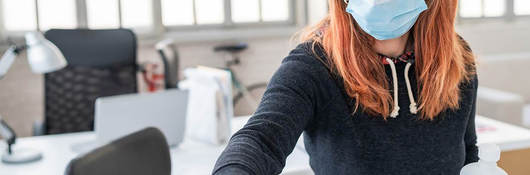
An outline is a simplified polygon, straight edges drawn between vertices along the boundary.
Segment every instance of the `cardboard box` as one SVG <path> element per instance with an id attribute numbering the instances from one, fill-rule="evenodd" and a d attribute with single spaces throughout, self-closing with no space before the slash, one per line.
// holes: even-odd
<path id="1" fill-rule="evenodd" d="M 498 163 L 499 167 L 503 168 L 509 175 L 530 175 L 530 149 L 523 149 L 521 150 L 517 150 L 502 152 L 501 155 L 501 159 Z"/>

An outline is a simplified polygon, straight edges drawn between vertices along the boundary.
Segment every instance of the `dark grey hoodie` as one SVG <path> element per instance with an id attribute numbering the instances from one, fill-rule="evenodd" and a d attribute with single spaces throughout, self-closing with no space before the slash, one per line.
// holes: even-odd
<path id="1" fill-rule="evenodd" d="M 357 175 L 367 175 L 442 174 L 457 175 L 464 165 L 478 160 L 474 119 L 477 84 L 476 76 L 470 81 L 461 83 L 461 98 L 459 110 L 445 110 L 432 121 L 419 119 L 417 115 L 411 113 L 409 109 L 410 102 L 403 74 L 406 63 L 400 62 L 395 64 L 398 83 L 399 115 L 386 121 L 380 116 L 370 116 L 361 110 L 353 113 L 352 99 L 346 95 L 341 79 L 330 72 L 327 65 L 313 54 L 309 42 L 298 46 L 284 60 L 272 79 L 257 111 L 245 126 L 232 137 L 226 149 L 219 158 L 213 171 L 215 175 L 238 174 L 254 174 L 258 175 L 279 174 L 285 165 L 285 159 L 292 151 L 298 139 L 303 132 L 305 146 L 310 157 L 310 165 L 316 174 L 340 175 L 344 174 Z M 410 67 L 409 76 L 414 98 L 417 99 L 417 90 L 414 66 Z M 389 65 L 385 65 L 386 72 L 392 86 L 392 73 Z M 317 49 L 318 54 L 322 56 L 322 49 Z M 395 92 L 391 88 L 389 93 Z"/>

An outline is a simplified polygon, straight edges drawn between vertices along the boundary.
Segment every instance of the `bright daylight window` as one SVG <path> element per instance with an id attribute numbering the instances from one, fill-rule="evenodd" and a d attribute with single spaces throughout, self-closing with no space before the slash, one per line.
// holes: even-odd
<path id="1" fill-rule="evenodd" d="M 92 29 L 105 28 L 117 28 L 121 26 L 127 28 L 133 28 L 137 29 L 140 28 L 144 29 L 149 28 L 153 25 L 153 6 L 152 0 L 86 0 L 87 16 L 87 26 Z"/>
<path id="2" fill-rule="evenodd" d="M 292 17 L 290 0 L 182 0 L 178 1 L 172 0 L 162 0 L 162 21 L 165 26 L 180 26 L 203 25 L 211 25 L 230 24 L 231 21 L 236 24 L 241 23 L 283 22 L 289 21 Z M 224 6 L 230 3 L 229 7 Z"/>
<path id="3" fill-rule="evenodd" d="M 28 31 L 37 29 L 36 17 L 35 0 L 3 0 L 1 5 L 2 9 L 0 9 L 2 13 L 4 25 L 5 29 L 9 31 Z"/>
<path id="4" fill-rule="evenodd" d="M 530 15 L 530 0 L 460 0 L 459 12 L 460 18 L 483 18 L 496 17 L 517 16 Z"/>
<path id="5" fill-rule="evenodd" d="M 53 28 L 68 28 L 87 27 L 92 29 L 115 28 L 123 27 L 137 29 L 150 29 L 154 28 L 175 27 L 177 31 L 179 27 L 191 27 L 198 26 L 202 28 L 215 27 L 233 27 L 241 24 L 280 25 L 287 25 L 294 24 L 294 0 L 288 0 L 85 0 L 81 1 L 73 0 L 0 0 L 0 15 L 3 28 L 1 30 L 10 32 L 39 30 L 43 31 Z M 162 24 L 154 22 L 160 20 Z M 525 12 L 524 9 L 519 11 Z"/>
<path id="6" fill-rule="evenodd" d="M 260 22 L 283 21 L 287 21 L 289 18 L 289 5 L 287 0 L 232 0 L 231 4 L 232 14 L 232 20 L 237 23 Z"/>
<path id="7" fill-rule="evenodd" d="M 502 16 L 505 14 L 506 10 L 506 0 L 463 0 L 461 1 L 460 2 L 460 16 L 463 18 L 468 18 L 489 17 L 497 17 Z"/>
<path id="8" fill-rule="evenodd" d="M 121 0 L 121 16 L 122 26 L 128 28 L 148 28 L 153 25 L 153 8 L 152 6 L 153 4 L 151 0 Z"/>
<path id="9" fill-rule="evenodd" d="M 75 1 L 69 0 L 37 0 L 38 16 L 39 24 L 39 28 L 44 31 L 53 28 L 77 28 L 76 11 L 76 6 Z"/>
<path id="10" fill-rule="evenodd" d="M 87 24 L 89 28 L 97 29 L 106 28 L 117 28 L 120 26 L 119 11 L 119 5 L 118 0 L 86 0 L 87 12 Z"/>
<path id="11" fill-rule="evenodd" d="M 11 31 L 27 31 L 39 29 L 44 31 L 53 28 L 77 28 L 77 20 L 76 18 L 77 14 L 75 1 L 69 0 L 0 0 L 2 9 L 0 9 L 3 18 L 0 21 L 3 21 L 4 30 Z"/>
<path id="12" fill-rule="evenodd" d="M 530 0 L 514 0 L 514 11 L 515 15 L 530 15 Z"/>

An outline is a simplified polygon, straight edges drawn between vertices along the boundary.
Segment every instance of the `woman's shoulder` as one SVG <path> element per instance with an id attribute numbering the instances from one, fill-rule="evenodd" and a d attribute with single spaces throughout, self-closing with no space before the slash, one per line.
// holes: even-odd
<path id="1" fill-rule="evenodd" d="M 322 49 L 321 49 L 309 42 L 305 42 L 300 44 L 290 52 L 288 56 L 283 60 L 280 66 L 270 81 L 269 87 L 287 87 L 298 92 L 304 92 L 301 94 L 311 94 L 312 100 L 314 100 L 316 104 L 323 104 L 320 106 L 327 106 L 331 99 L 341 95 L 340 87 L 336 78 L 331 72 L 327 64 L 325 55 Z"/>
<path id="2" fill-rule="evenodd" d="M 310 69 L 314 71 L 331 73 L 332 67 L 330 63 L 327 60 L 325 52 L 320 45 L 314 42 L 310 41 L 306 41 L 297 45 L 282 62 L 282 64 L 293 62 L 300 64 L 304 64 L 306 68 Z"/>

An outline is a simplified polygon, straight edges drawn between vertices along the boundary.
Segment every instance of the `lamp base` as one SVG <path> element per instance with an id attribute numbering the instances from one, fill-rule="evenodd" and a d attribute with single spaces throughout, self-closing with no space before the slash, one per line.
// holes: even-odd
<path id="1" fill-rule="evenodd" d="M 2 162 L 8 164 L 21 164 L 33 162 L 42 159 L 42 153 L 36 150 L 28 149 L 16 149 L 15 151 L 14 149 L 10 155 L 7 151 L 2 156 Z"/>

